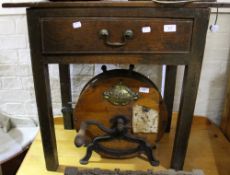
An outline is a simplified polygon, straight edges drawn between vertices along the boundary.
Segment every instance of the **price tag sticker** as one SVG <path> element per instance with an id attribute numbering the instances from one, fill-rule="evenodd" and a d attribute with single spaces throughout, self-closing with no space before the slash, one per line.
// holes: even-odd
<path id="1" fill-rule="evenodd" d="M 82 28 L 81 27 L 82 25 L 80 21 L 76 21 L 78 22 L 73 22 L 72 25 L 74 29 Z"/>
<path id="2" fill-rule="evenodd" d="M 173 25 L 164 25 L 164 32 L 176 32 L 177 28 L 175 24 L 171 24 Z"/>
<path id="3" fill-rule="evenodd" d="M 149 26 L 145 26 L 143 27 L 142 28 L 142 33 L 150 33 L 151 31 L 151 27 Z"/>
<path id="4" fill-rule="evenodd" d="M 140 87 L 139 90 L 140 93 L 149 93 L 149 88 L 145 87 Z"/>

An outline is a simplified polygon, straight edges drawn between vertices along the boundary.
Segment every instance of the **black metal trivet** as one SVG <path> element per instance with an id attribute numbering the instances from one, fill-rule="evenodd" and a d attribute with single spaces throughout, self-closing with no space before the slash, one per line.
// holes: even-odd
<path id="1" fill-rule="evenodd" d="M 125 155 L 130 155 L 134 153 L 144 153 L 147 157 L 149 161 L 152 166 L 157 166 L 159 165 L 159 161 L 155 159 L 151 145 L 143 139 L 135 136 L 129 133 L 128 130 L 130 128 L 127 124 L 129 123 L 129 119 L 127 117 L 123 116 L 115 116 L 110 120 L 111 124 L 111 128 L 107 128 L 100 123 L 96 121 L 91 120 L 83 122 L 81 126 L 80 130 L 75 139 L 75 145 L 78 147 L 83 146 L 85 143 L 84 138 L 85 140 L 85 131 L 88 125 L 94 125 L 96 126 L 104 132 L 107 134 L 105 135 L 99 136 L 93 139 L 91 143 L 87 145 L 87 150 L 85 155 L 80 161 L 81 164 L 87 164 L 94 150 L 111 155 L 118 158 Z M 133 143 L 137 143 L 138 145 L 136 148 L 127 150 L 117 150 L 106 148 L 99 144 L 101 143 L 101 142 L 114 140 L 116 139 L 125 140 Z"/>

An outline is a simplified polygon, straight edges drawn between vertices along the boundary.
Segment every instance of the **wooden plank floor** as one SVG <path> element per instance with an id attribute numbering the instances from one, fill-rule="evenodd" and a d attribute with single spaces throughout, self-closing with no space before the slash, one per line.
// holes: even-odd
<path id="1" fill-rule="evenodd" d="M 107 169 L 111 169 L 118 168 L 122 169 L 139 170 L 152 169 L 156 171 L 169 168 L 173 142 L 175 131 L 175 117 L 174 117 L 172 128 L 170 134 L 165 134 L 158 147 L 155 153 L 157 157 L 161 162 L 160 167 L 151 167 L 149 163 L 142 158 L 136 158 L 121 160 L 116 160 L 101 158 L 98 154 L 94 153 L 88 165 L 79 165 L 79 159 L 82 158 L 85 152 L 85 148 L 75 148 L 73 141 L 76 134 L 75 130 L 64 130 L 62 125 L 58 122 L 55 127 L 56 131 L 59 158 L 60 166 L 56 172 L 50 172 L 46 171 L 45 166 L 42 149 L 42 145 L 40 135 L 38 134 L 20 168 L 17 174 L 22 175 L 36 174 L 41 175 L 62 175 L 66 166 L 76 166 L 86 168 L 95 168 L 97 167 Z M 205 118 L 199 117 L 194 117 L 193 125 L 189 143 L 189 146 L 185 163 L 184 170 L 201 169 L 204 171 L 206 175 L 230 175 L 230 144 L 217 127 L 209 122 Z"/>

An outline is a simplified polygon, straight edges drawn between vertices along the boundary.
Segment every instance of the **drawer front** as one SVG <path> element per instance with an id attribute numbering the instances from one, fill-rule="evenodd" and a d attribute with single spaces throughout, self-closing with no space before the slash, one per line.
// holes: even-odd
<path id="1" fill-rule="evenodd" d="M 156 18 L 139 19 L 137 18 L 71 18 L 67 17 L 65 18 L 47 18 L 41 19 L 42 41 L 42 50 L 44 54 L 81 53 L 154 53 L 186 53 L 190 51 L 191 39 L 193 23 L 193 20 L 187 19 L 178 19 Z"/>

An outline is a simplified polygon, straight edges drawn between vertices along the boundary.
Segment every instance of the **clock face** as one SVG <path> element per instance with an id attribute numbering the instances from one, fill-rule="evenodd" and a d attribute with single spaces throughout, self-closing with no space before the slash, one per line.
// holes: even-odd
<path id="1" fill-rule="evenodd" d="M 137 105 L 133 106 L 132 124 L 133 132 L 136 133 L 157 133 L 158 131 L 158 129 L 159 113 L 157 110 L 143 106 L 135 104 Z"/>

